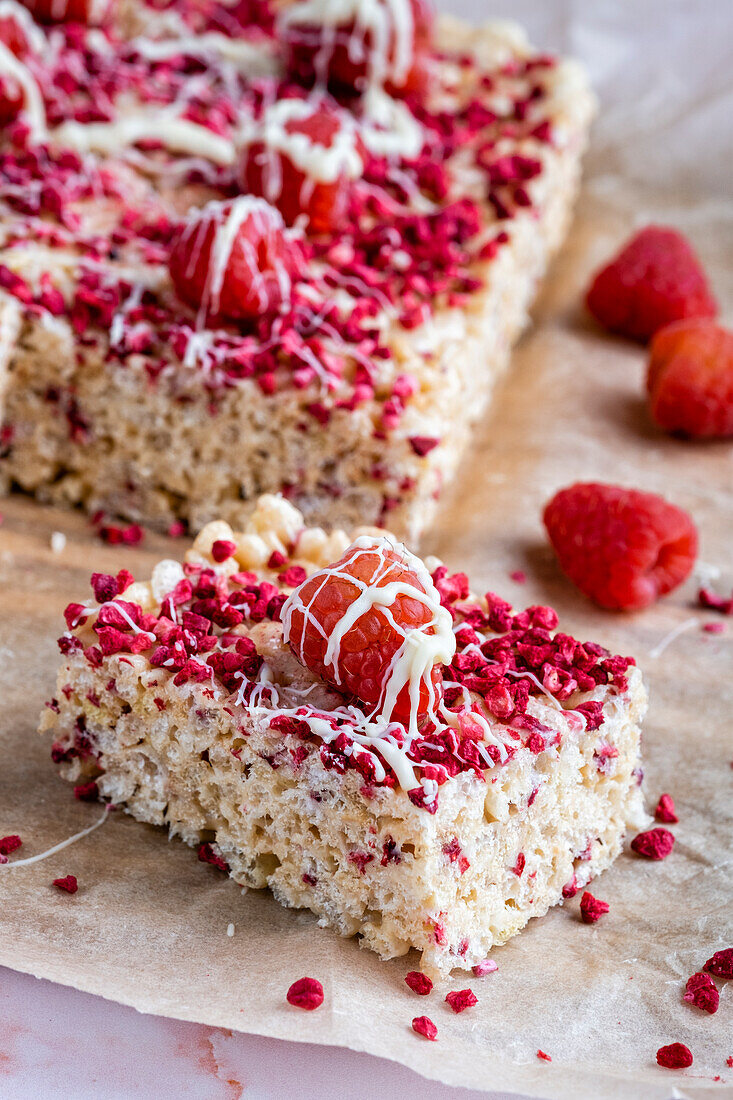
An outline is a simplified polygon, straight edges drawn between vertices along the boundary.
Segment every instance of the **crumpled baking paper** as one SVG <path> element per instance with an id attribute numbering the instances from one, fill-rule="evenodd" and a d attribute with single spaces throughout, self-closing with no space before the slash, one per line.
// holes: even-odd
<path id="1" fill-rule="evenodd" d="M 0 873 L 0 963 L 159 1014 L 287 1039 L 348 1046 L 398 1061 L 446 1084 L 569 1099 L 733 1095 L 733 982 L 721 985 L 720 1011 L 711 1017 L 682 1002 L 683 982 L 716 950 L 733 942 L 733 619 L 721 635 L 701 631 L 716 615 L 694 608 L 695 580 L 644 614 L 616 616 L 593 609 L 561 578 L 540 528 L 541 507 L 555 489 L 580 478 L 611 480 L 662 493 L 694 515 L 702 535 L 699 580 L 713 579 L 723 593 L 733 588 L 733 449 L 729 443 L 687 444 L 663 436 L 650 424 L 643 399 L 644 351 L 599 333 L 582 312 L 582 295 L 590 274 L 636 226 L 655 219 L 688 232 L 705 263 L 724 308 L 733 302 L 730 256 L 733 205 L 724 199 L 733 136 L 723 123 L 733 108 L 731 68 L 714 63 L 724 49 L 726 5 L 645 0 L 644 5 L 568 2 L 538 6 L 517 0 L 513 14 L 535 18 L 535 38 L 586 58 L 604 100 L 575 226 L 534 310 L 535 326 L 522 343 L 425 549 L 520 605 L 547 601 L 558 608 L 563 629 L 637 657 L 650 689 L 651 705 L 644 729 L 646 792 L 651 808 L 662 791 L 673 793 L 679 813 L 674 854 L 661 864 L 625 855 L 592 888 L 611 908 L 597 926 L 580 923 L 577 898 L 538 921 L 493 955 L 500 970 L 482 979 L 458 977 L 426 999 L 417 999 L 402 981 L 414 958 L 386 962 L 318 926 L 312 914 L 282 909 L 266 892 L 247 893 L 160 831 L 114 812 L 100 829 L 45 861 Z M 182 545 L 150 534 L 143 549 L 105 548 L 95 540 L 84 517 L 49 509 L 19 497 L 4 502 L 0 538 L 0 835 L 18 832 L 24 845 L 13 859 L 42 852 L 98 820 L 100 807 L 76 802 L 49 761 L 49 745 L 36 735 L 38 712 L 53 690 L 62 607 L 87 591 L 88 573 L 128 567 L 144 576 L 159 557 L 181 554 Z M 285 1004 L 286 988 L 303 973 L 319 977 L 327 993 L 322 1008 L 307 1015 Z M 674 1040 L 689 1044 L 695 1059 L 692 1069 L 680 1074 L 656 1067 L 656 1049 Z M 477 993 L 479 1005 L 456 1017 L 442 1000 L 446 990 L 468 985 Z M 411 1017 L 425 1013 L 435 1019 L 440 1039 L 431 1045 L 410 1032 Z M 74 897 L 52 889 L 52 879 L 72 872 L 80 882 Z M 64 549 L 50 549 L 54 531 L 67 535 Z M 528 574 L 524 586 L 508 579 L 517 568 Z M 551 1055 L 552 1063 L 537 1060 L 538 1048 Z"/>

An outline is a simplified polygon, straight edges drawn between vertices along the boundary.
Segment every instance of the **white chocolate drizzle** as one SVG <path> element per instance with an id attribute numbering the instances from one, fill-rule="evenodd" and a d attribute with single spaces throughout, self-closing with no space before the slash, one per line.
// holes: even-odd
<path id="1" fill-rule="evenodd" d="M 74 149 L 81 153 L 93 151 L 113 156 L 125 147 L 145 140 L 158 142 L 170 151 L 203 157 L 222 166 L 232 166 L 236 157 L 234 142 L 192 121 L 175 116 L 165 110 L 135 112 L 111 122 L 83 124 L 73 121 L 64 122 L 50 133 L 54 145 Z"/>
<path id="2" fill-rule="evenodd" d="M 47 134 L 46 117 L 43 99 L 37 83 L 27 66 L 20 61 L 7 46 L 0 42 L 0 76 L 6 76 L 19 85 L 24 98 L 24 111 L 32 140 L 39 143 L 45 141 Z"/>

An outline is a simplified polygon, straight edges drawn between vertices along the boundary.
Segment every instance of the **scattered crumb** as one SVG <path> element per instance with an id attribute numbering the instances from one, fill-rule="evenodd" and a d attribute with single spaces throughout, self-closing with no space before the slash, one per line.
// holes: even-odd
<path id="1" fill-rule="evenodd" d="M 51 534 L 50 541 L 51 549 L 53 553 L 57 554 L 62 553 L 66 546 L 67 540 L 66 535 L 59 531 L 55 531 Z"/>
<path id="2" fill-rule="evenodd" d="M 233 923 L 229 923 L 227 927 L 227 936 L 231 938 L 235 935 L 235 926 Z"/>

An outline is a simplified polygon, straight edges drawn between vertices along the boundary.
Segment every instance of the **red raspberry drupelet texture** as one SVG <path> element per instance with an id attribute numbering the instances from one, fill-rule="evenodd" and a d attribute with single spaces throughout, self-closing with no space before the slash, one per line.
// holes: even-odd
<path id="1" fill-rule="evenodd" d="M 717 304 L 710 291 L 706 276 L 696 256 L 686 239 L 674 229 L 650 226 L 637 233 L 615 258 L 595 276 L 586 297 L 588 310 L 602 326 L 610 331 L 645 343 L 660 329 L 673 322 L 691 317 L 714 317 L 717 312 Z"/>
<path id="2" fill-rule="evenodd" d="M 590 892 L 585 891 L 582 896 L 580 904 L 580 909 L 581 917 L 584 923 L 595 923 L 604 915 L 609 911 L 610 907 L 608 903 L 595 897 Z"/>
<path id="3" fill-rule="evenodd" d="M 658 332 L 652 341 L 647 378 L 648 401 L 651 414 L 656 423 L 666 431 L 696 438 L 733 438 L 733 333 L 710 320 L 691 319 L 668 326 Z"/>
<path id="4" fill-rule="evenodd" d="M 697 532 L 689 515 L 656 495 L 617 486 L 595 483 L 577 483 L 557 493 L 545 508 L 544 523 L 563 572 L 587 596 L 601 607 L 614 610 L 635 610 L 644 608 L 682 583 L 692 570 L 697 553 Z"/>
<path id="5" fill-rule="evenodd" d="M 426 84 L 425 54 L 430 44 L 432 29 L 432 13 L 423 0 L 375 0 L 360 20 L 359 15 L 339 23 L 322 23 L 300 15 L 298 3 L 291 5 L 280 27 L 280 37 L 285 42 L 288 72 L 295 81 L 304 85 L 325 84 L 337 95 L 348 96 L 361 93 L 372 83 L 383 85 L 393 94 L 423 91 Z"/>
<path id="6" fill-rule="evenodd" d="M 687 1068 L 693 1064 L 693 1056 L 689 1048 L 681 1043 L 673 1043 L 658 1049 L 656 1056 L 656 1060 L 659 1065 L 666 1068 L 676 1069 Z"/>
<path id="7" fill-rule="evenodd" d="M 433 988 L 433 982 L 427 975 L 421 972 L 411 971 L 405 977 L 405 982 L 412 991 L 421 996 L 429 995 Z"/>
<path id="8" fill-rule="evenodd" d="M 705 971 L 719 977 L 727 979 L 733 978 L 733 947 L 719 950 L 705 963 L 704 968 Z"/>
<path id="9" fill-rule="evenodd" d="M 338 113 L 326 107 L 317 108 L 309 114 L 302 114 L 301 100 L 288 101 L 288 108 L 296 113 L 282 124 L 284 148 L 271 147 L 264 141 L 254 141 L 245 149 L 241 169 L 241 184 L 248 193 L 265 198 L 277 207 L 287 224 L 292 225 L 300 216 L 305 216 L 309 233 L 327 233 L 343 222 L 348 212 L 351 179 L 363 171 L 364 151 L 357 148 L 357 142 Z M 272 108 L 272 113 L 282 111 L 282 102 Z M 319 167 L 326 178 L 322 178 L 317 174 Z M 338 138 L 341 144 L 333 148 Z"/>
<path id="10" fill-rule="evenodd" d="M 428 601 L 423 602 L 417 594 L 426 592 L 423 581 L 397 549 L 384 542 L 367 549 L 351 546 L 337 563 L 313 574 L 291 596 L 292 605 L 287 624 L 287 639 L 297 658 L 313 672 L 345 694 L 354 696 L 368 707 L 378 707 L 384 700 L 386 686 L 394 661 L 402 649 L 410 632 L 421 628 L 431 634 L 433 614 Z M 431 673 L 433 699 L 426 682 L 421 682 L 418 709 L 419 715 L 427 712 L 442 683 L 441 668 L 434 664 Z M 343 633 L 335 655 L 335 666 L 326 659 L 329 641 L 355 611 L 354 605 L 361 597 L 364 607 Z M 407 724 L 411 713 L 409 684 L 404 684 L 390 718 Z M 388 589 L 389 596 L 378 596 L 381 589 Z"/>
<path id="11" fill-rule="evenodd" d="M 418 1034 L 431 1041 L 437 1041 L 437 1028 L 433 1021 L 428 1016 L 421 1016 L 413 1019 L 412 1024 L 412 1029 Z"/>
<path id="12" fill-rule="evenodd" d="M 273 314 L 289 298 L 292 279 L 302 265 L 302 255 L 298 243 L 285 233 L 283 220 L 278 211 L 260 198 L 242 196 L 230 202 L 211 202 L 193 214 L 174 237 L 169 258 L 169 272 L 178 296 L 195 309 L 202 310 L 210 321 L 254 319 L 264 314 Z"/>
<path id="13" fill-rule="evenodd" d="M 77 879 L 74 875 L 68 874 L 70 875 L 53 880 L 52 885 L 56 887 L 59 891 L 74 894 L 78 891 L 78 883 Z"/>

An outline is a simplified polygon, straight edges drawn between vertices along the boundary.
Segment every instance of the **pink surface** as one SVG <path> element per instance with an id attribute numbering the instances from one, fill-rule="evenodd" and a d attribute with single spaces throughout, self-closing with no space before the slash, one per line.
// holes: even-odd
<path id="1" fill-rule="evenodd" d="M 90 1100 L 94 1098 L 176 1100 L 272 1100 L 283 1097 L 325 1100 L 344 1100 L 344 1096 L 372 1100 L 419 1096 L 421 1100 L 436 1100 L 450 1096 L 460 1100 L 503 1100 L 502 1096 L 452 1088 L 422 1078 L 403 1067 L 362 1054 L 336 1048 L 286 1042 L 140 1014 L 133 1009 L 6 969 L 0 969 L 0 1099 L 5 1100 Z"/>

